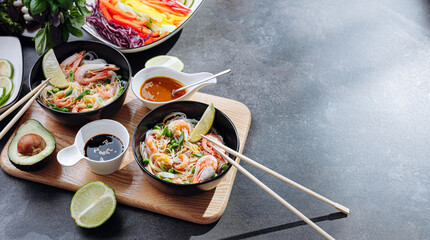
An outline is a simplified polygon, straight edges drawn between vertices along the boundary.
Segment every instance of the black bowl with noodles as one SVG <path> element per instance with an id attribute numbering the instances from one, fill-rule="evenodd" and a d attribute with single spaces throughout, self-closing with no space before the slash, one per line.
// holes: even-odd
<path id="1" fill-rule="evenodd" d="M 123 104 L 130 84 L 130 80 L 132 76 L 132 71 L 129 62 L 121 52 L 103 43 L 91 41 L 72 41 L 53 48 L 58 62 L 60 63 L 68 57 L 83 50 L 94 52 L 98 57 L 107 61 L 107 63 L 113 64 L 121 68 L 115 72 L 120 75 L 121 75 L 126 82 L 124 90 L 116 99 L 107 105 L 91 111 L 74 113 L 72 112 L 65 112 L 53 109 L 48 106 L 38 98 L 37 101 L 44 110 L 53 118 L 64 125 L 71 126 L 81 126 L 88 122 L 99 119 L 110 118 L 119 111 Z M 45 78 L 42 67 L 42 63 L 45 52 L 32 67 L 29 77 L 29 85 L 32 90 L 39 85 Z"/>
<path id="2" fill-rule="evenodd" d="M 217 186 L 227 174 L 231 168 L 231 165 L 223 172 L 214 178 L 204 182 L 193 184 L 178 184 L 165 181 L 157 177 L 148 171 L 142 161 L 143 160 L 139 149 L 140 143 L 145 140 L 146 132 L 151 129 L 157 124 L 163 121 L 164 117 L 173 112 L 181 112 L 186 114 L 187 118 L 199 120 L 209 105 L 203 103 L 191 101 L 179 101 L 163 105 L 149 112 L 138 124 L 134 132 L 132 142 L 132 148 L 135 159 L 137 163 L 144 173 L 145 178 L 155 187 L 165 193 L 173 195 L 179 195 L 183 196 L 196 194 L 211 190 Z M 224 113 L 217 109 L 216 112 L 213 126 L 223 138 L 225 145 L 237 151 L 239 150 L 239 139 L 237 131 L 233 123 Z"/>

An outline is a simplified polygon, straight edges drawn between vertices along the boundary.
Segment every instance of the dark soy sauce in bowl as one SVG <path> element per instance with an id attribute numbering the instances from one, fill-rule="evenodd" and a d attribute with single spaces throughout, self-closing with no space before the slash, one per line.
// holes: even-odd
<path id="1" fill-rule="evenodd" d="M 92 160 L 99 161 L 104 161 L 112 159 L 120 155 L 123 151 L 123 145 L 120 139 L 112 135 L 106 134 L 102 134 L 93 137 L 86 143 L 84 149 L 84 153 L 85 157 L 87 157 Z"/>

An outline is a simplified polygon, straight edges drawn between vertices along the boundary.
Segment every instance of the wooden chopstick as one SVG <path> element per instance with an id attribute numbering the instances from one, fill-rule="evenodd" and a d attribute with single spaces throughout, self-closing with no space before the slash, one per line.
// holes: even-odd
<path id="1" fill-rule="evenodd" d="M 241 166 L 235 161 L 219 150 L 212 145 L 212 140 L 210 144 L 212 146 L 214 150 L 220 154 L 225 159 L 231 164 L 235 167 L 260 187 L 286 207 L 305 222 L 313 228 L 323 236 L 328 239 L 334 239 L 334 238 L 322 229 L 303 214 L 286 201 L 272 190 L 254 176 Z"/>
<path id="2" fill-rule="evenodd" d="M 202 135 L 202 137 L 208 140 L 213 144 L 214 144 L 219 147 L 231 154 L 238 157 L 243 160 L 256 167 L 272 175 L 273 176 L 278 178 L 283 181 L 300 190 L 311 195 L 312 196 L 334 207 L 338 210 L 348 215 L 350 211 L 349 208 L 346 207 L 327 198 L 301 185 L 291 180 L 272 170 L 249 158 L 237 152 L 230 148 L 215 141 L 213 141 L 209 138 L 205 136 Z"/>
<path id="3" fill-rule="evenodd" d="M 49 79 L 42 83 L 32 91 L 26 95 L 23 99 L 13 106 L 13 110 L 14 109 L 18 108 L 14 106 L 18 105 L 20 105 L 27 99 L 31 97 L 31 98 L 22 108 L 15 116 L 6 126 L 0 133 L 0 139 L 1 139 L 17 121 L 30 106 L 35 99 L 39 96 L 43 89 L 43 87 L 49 80 Z M 7 113 L 4 117 L 3 114 L 0 117 L 2 119 L 10 113 L 10 112 L 6 111 L 5 113 Z M 32 97 L 30 95 L 34 94 Z"/>
<path id="4" fill-rule="evenodd" d="M 44 87 L 49 80 L 48 78 L 47 80 L 38 85 L 38 86 L 26 95 L 19 101 L 12 106 L 6 111 L 2 114 L 0 116 L 0 121 L 2 120 L 12 112 L 20 106 L 26 101 L 33 95 L 41 88 Z"/>

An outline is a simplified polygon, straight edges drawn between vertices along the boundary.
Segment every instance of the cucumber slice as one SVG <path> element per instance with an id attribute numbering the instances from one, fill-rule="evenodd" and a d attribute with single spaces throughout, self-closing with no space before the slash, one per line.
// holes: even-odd
<path id="1" fill-rule="evenodd" d="M 193 6 L 194 2 L 194 0 L 189 0 L 185 2 L 187 3 L 183 4 L 189 8 L 191 8 Z"/>
<path id="2" fill-rule="evenodd" d="M 7 101 L 9 98 L 13 89 L 13 83 L 11 79 L 7 77 L 3 76 L 1 76 L 0 79 L 0 87 L 6 89 L 3 91 L 5 91 L 4 95 L 1 99 L 0 102 L 0 106 L 7 102 Z"/>
<path id="3" fill-rule="evenodd" d="M 14 70 L 13 66 L 8 60 L 4 59 L 0 59 L 0 76 L 5 76 L 9 78 L 12 78 L 13 76 Z"/>

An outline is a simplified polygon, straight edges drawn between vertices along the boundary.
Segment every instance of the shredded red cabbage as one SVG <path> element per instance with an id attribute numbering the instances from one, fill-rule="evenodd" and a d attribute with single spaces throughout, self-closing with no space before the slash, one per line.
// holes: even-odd
<path id="1" fill-rule="evenodd" d="M 134 31 L 130 28 L 126 28 L 120 25 L 108 21 L 101 12 L 99 6 L 99 1 L 96 1 L 95 6 L 89 5 L 92 9 L 92 13 L 90 16 L 86 17 L 86 21 L 92 25 L 96 29 L 97 33 L 107 40 L 116 45 L 123 48 L 133 48 L 143 46 L 146 39 L 140 37 L 136 31 Z"/>

